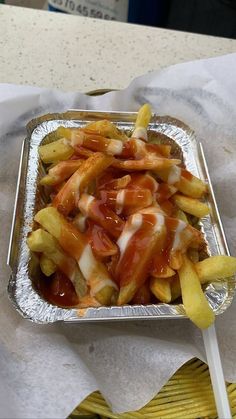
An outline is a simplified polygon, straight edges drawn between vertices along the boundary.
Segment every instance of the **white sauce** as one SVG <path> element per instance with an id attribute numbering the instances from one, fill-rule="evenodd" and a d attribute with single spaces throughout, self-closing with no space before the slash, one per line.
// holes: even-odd
<path id="1" fill-rule="evenodd" d="M 133 140 L 135 143 L 136 147 L 135 158 L 138 159 L 142 157 L 145 153 L 145 143 L 140 139 L 134 138 Z"/>
<path id="2" fill-rule="evenodd" d="M 81 180 L 81 176 L 78 176 L 77 174 L 76 183 L 76 187 L 75 198 L 75 202 L 77 205 L 80 198 L 80 189 L 79 191 Z"/>
<path id="3" fill-rule="evenodd" d="M 114 155 L 118 155 L 122 153 L 123 147 L 123 142 L 119 140 L 111 139 L 109 144 L 106 150 L 107 154 Z"/>
<path id="4" fill-rule="evenodd" d="M 137 213 L 132 216 L 126 224 L 124 229 L 121 234 L 117 242 L 117 244 L 119 247 L 121 256 L 123 255 L 127 247 L 129 242 L 132 237 L 141 226 L 143 221 L 142 214 Z"/>
<path id="5" fill-rule="evenodd" d="M 70 139 L 69 141 L 67 138 L 63 138 L 62 141 L 63 144 L 66 145 L 71 145 Z"/>
<path id="6" fill-rule="evenodd" d="M 90 244 L 87 244 L 84 249 L 80 258 L 78 262 L 80 269 L 84 277 L 90 286 L 91 290 L 91 296 L 94 296 L 106 286 L 109 286 L 118 289 L 116 285 L 109 277 L 105 269 L 102 269 L 103 265 L 100 268 L 100 263 L 96 259 L 93 254 Z"/>
<path id="7" fill-rule="evenodd" d="M 83 233 L 84 232 L 86 228 L 86 224 L 87 216 L 80 214 L 79 215 L 75 217 L 73 223 L 79 230 L 79 231 Z"/>
<path id="8" fill-rule="evenodd" d="M 143 209 L 139 211 L 139 213 L 144 214 L 158 214 L 156 213 L 162 214 L 164 215 L 165 213 L 164 212 L 156 202 L 155 206 L 151 206 Z"/>
<path id="9" fill-rule="evenodd" d="M 154 227 L 154 231 L 156 232 L 160 232 L 163 227 L 165 223 L 165 220 L 164 215 L 163 215 L 159 213 L 155 213 L 156 222 Z"/>
<path id="10" fill-rule="evenodd" d="M 184 221 L 180 220 L 179 219 L 178 224 L 175 234 L 175 237 L 173 242 L 172 249 L 174 251 L 180 248 L 181 246 L 181 240 L 180 236 L 182 231 L 186 228 L 186 223 Z"/>
<path id="11" fill-rule="evenodd" d="M 72 130 L 71 137 L 71 145 L 74 146 L 78 145 L 78 146 L 83 144 L 84 136 L 85 135 L 81 132 L 76 131 Z"/>
<path id="12" fill-rule="evenodd" d="M 168 184 L 174 184 L 180 181 L 181 175 L 181 168 L 177 166 L 172 166 L 170 170 L 169 175 L 167 181 Z"/>
<path id="13" fill-rule="evenodd" d="M 86 280 L 89 280 L 96 266 L 97 261 L 96 260 L 92 252 L 92 250 L 89 244 L 87 244 L 84 249 L 82 253 L 78 262 L 80 269 L 82 273 Z"/>
<path id="14" fill-rule="evenodd" d="M 120 190 L 117 195 L 116 200 L 116 209 L 118 214 L 120 214 L 122 211 L 124 206 L 125 194 L 125 190 L 123 189 L 124 190 Z"/>
<path id="15" fill-rule="evenodd" d="M 91 204 L 95 198 L 91 195 L 87 194 L 83 194 L 79 202 L 79 208 L 84 215 L 88 214 L 89 208 Z"/>
<path id="16" fill-rule="evenodd" d="M 132 138 L 136 138 L 140 139 L 144 141 L 147 141 L 148 139 L 147 132 L 146 128 L 142 127 L 139 127 L 135 128 L 135 129 L 132 134 Z"/>

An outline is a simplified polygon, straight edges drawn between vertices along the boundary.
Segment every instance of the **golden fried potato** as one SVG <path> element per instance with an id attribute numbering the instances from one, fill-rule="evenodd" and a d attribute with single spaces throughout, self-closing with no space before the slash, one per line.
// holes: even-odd
<path id="1" fill-rule="evenodd" d="M 181 291 L 183 303 L 187 316 L 191 319 L 193 323 L 202 329 L 208 328 L 214 321 L 215 317 L 214 313 L 207 300 L 201 287 L 200 281 L 195 269 L 193 265 L 187 257 L 188 256 L 184 256 L 182 265 L 178 272 L 180 281 Z"/>
<path id="2" fill-rule="evenodd" d="M 208 206 L 206 204 L 201 202 L 197 199 L 191 198 L 183 195 L 177 194 L 175 194 L 172 198 L 173 200 L 179 208 L 183 211 L 187 213 L 195 216 L 199 218 L 201 218 L 209 214 L 210 214 L 210 210 Z"/>

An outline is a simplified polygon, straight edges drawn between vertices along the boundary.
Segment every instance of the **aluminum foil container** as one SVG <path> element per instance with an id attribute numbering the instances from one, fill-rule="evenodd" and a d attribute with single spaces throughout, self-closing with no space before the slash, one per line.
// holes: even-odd
<path id="1" fill-rule="evenodd" d="M 185 312 L 182 304 L 162 304 L 138 305 L 118 307 L 105 307 L 82 309 L 65 309 L 50 304 L 41 297 L 33 286 L 33 276 L 39 274 L 30 270 L 31 255 L 26 243 L 27 234 L 32 230 L 34 214 L 45 205 L 45 198 L 43 189 L 39 187 L 39 180 L 44 175 L 45 171 L 38 154 L 38 147 L 43 143 L 53 141 L 53 132 L 58 126 L 73 127 L 83 127 L 87 122 L 103 119 L 108 119 L 117 124 L 119 128 L 128 132 L 132 130 L 137 113 L 130 113 L 82 111 L 69 111 L 63 114 L 49 114 L 33 120 L 27 125 L 28 135 L 23 143 L 19 171 L 8 259 L 8 263 L 12 270 L 8 288 L 9 297 L 17 311 L 24 317 L 37 323 L 49 323 L 58 321 L 73 322 L 153 319 L 177 319 L 185 317 Z M 153 115 L 149 128 L 149 135 L 154 137 L 156 132 L 165 134 L 169 138 L 163 137 L 163 141 L 171 143 L 176 157 L 181 157 L 189 171 L 203 180 L 208 182 L 210 191 L 208 202 L 213 215 L 204 217 L 201 221 L 201 228 L 205 237 L 208 255 L 229 255 L 229 252 L 213 192 L 201 143 L 197 142 L 195 134 L 190 128 L 180 121 L 167 116 L 160 117 Z M 225 280 L 217 281 L 208 285 L 204 291 L 216 315 L 224 312 L 233 299 L 235 284 L 235 278 L 225 278 Z"/>

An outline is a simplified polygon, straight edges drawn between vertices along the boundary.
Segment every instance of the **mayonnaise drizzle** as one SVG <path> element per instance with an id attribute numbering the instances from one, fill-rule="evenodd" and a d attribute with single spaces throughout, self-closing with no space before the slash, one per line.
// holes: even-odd
<path id="1" fill-rule="evenodd" d="M 142 127 L 139 127 L 135 128 L 135 129 L 132 134 L 132 138 L 136 138 L 140 139 L 144 141 L 147 141 L 148 139 L 147 132 L 146 128 Z"/>
<path id="2" fill-rule="evenodd" d="M 86 228 L 86 224 L 87 216 L 80 214 L 74 218 L 73 224 L 78 228 L 80 232 L 84 232 Z"/>
<path id="3" fill-rule="evenodd" d="M 95 268 L 96 264 L 96 260 L 92 252 L 92 250 L 90 246 L 90 244 L 87 244 L 84 249 L 78 261 L 80 269 L 82 273 L 86 280 L 88 280 L 91 276 Z"/>
<path id="4" fill-rule="evenodd" d="M 174 239 L 172 247 L 173 252 L 181 247 L 181 236 L 180 238 L 181 233 L 186 227 L 187 226 L 185 222 L 181 220 L 178 220 L 178 225 L 176 230 Z"/>
<path id="5" fill-rule="evenodd" d="M 143 221 L 143 219 L 142 214 L 137 213 L 131 216 L 125 226 L 117 242 L 117 244 L 119 247 L 121 256 L 123 255 L 127 247 L 129 242 L 132 237 L 141 226 Z"/>
<path id="6" fill-rule="evenodd" d="M 89 208 L 91 204 L 95 198 L 91 195 L 87 194 L 83 194 L 79 202 L 79 207 L 81 211 L 83 214 L 87 214 L 89 210 Z"/>
<path id="7" fill-rule="evenodd" d="M 163 215 L 159 213 L 154 213 L 156 214 L 152 214 L 155 216 L 156 220 L 155 226 L 154 227 L 154 231 L 156 232 L 160 232 L 163 227 L 165 223 L 165 219 L 164 215 Z"/>
<path id="8" fill-rule="evenodd" d="M 111 139 L 109 144 L 106 150 L 107 154 L 114 155 L 118 155 L 122 153 L 123 147 L 123 142 L 119 140 Z"/>
<path id="9" fill-rule="evenodd" d="M 180 181 L 181 173 L 181 168 L 177 166 L 172 166 L 169 173 L 167 181 L 168 184 L 174 184 Z"/>
<path id="10" fill-rule="evenodd" d="M 73 147 L 77 145 L 78 146 L 82 145 L 83 144 L 84 136 L 83 132 L 81 130 L 80 132 L 72 130 L 71 135 L 71 146 Z"/>
<path id="11" fill-rule="evenodd" d="M 123 210 L 125 198 L 125 190 L 123 189 L 124 190 L 120 190 L 117 195 L 116 200 L 116 209 L 118 214 L 120 214 Z"/>

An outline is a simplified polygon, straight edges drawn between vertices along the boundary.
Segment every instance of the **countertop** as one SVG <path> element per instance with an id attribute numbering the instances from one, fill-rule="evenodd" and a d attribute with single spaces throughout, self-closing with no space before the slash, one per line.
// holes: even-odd
<path id="1" fill-rule="evenodd" d="M 236 40 L 195 34 L 138 25 L 100 20 L 25 8 L 0 5 L 0 82 L 34 85 L 45 87 L 58 88 L 65 91 L 89 91 L 101 88 L 120 89 L 126 87 L 133 78 L 147 72 L 165 67 L 172 64 L 236 52 Z"/>

